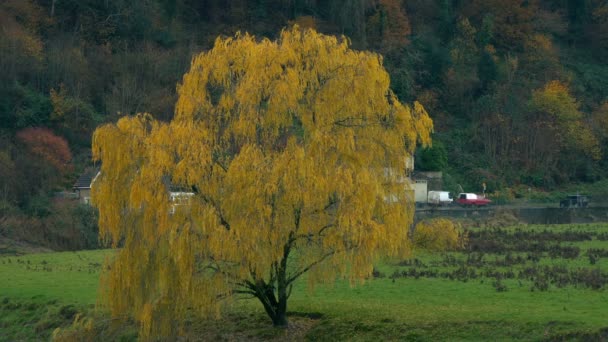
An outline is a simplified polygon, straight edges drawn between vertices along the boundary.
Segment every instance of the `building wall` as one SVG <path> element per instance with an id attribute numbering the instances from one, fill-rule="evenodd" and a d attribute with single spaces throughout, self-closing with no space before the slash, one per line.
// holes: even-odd
<path id="1" fill-rule="evenodd" d="M 428 191 L 444 191 L 443 184 L 443 177 L 442 172 L 436 171 L 426 171 L 424 172 L 416 172 L 416 178 L 421 179 L 426 179 L 428 183 L 427 188 L 428 186 Z"/>
<path id="2" fill-rule="evenodd" d="M 425 180 L 415 180 L 413 184 L 414 188 L 415 198 L 415 202 L 425 203 L 427 202 L 428 186 L 427 181 Z"/>
<path id="3" fill-rule="evenodd" d="M 86 204 L 90 205 L 91 204 L 90 200 L 91 196 L 91 190 L 89 189 L 81 189 L 77 190 L 79 194 L 79 200 L 82 204 Z"/>

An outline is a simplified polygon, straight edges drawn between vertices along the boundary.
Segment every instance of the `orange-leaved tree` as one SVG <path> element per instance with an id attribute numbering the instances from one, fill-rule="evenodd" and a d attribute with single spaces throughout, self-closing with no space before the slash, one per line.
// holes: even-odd
<path id="1" fill-rule="evenodd" d="M 52 131 L 47 128 L 35 127 L 30 127 L 22 130 L 18 131 L 16 135 L 19 141 L 26 145 L 30 152 L 46 161 L 61 173 L 64 173 L 71 170 L 72 155 L 67 142 L 63 137 L 55 135 Z"/>
<path id="2" fill-rule="evenodd" d="M 420 104 L 402 105 L 389 88 L 389 77 L 378 54 L 351 50 L 347 40 L 295 28 L 283 31 L 277 41 L 259 40 L 247 34 L 238 34 L 233 38 L 217 39 L 213 49 L 194 58 L 189 72 L 183 78 L 173 121 L 161 124 L 145 113 L 97 128 L 93 140 L 94 157 L 102 162 L 101 173 L 93 187 L 93 201 L 99 209 L 100 234 L 115 246 L 121 246 L 104 277 L 106 301 L 115 317 L 134 316 L 141 324 L 141 337 L 164 336 L 175 333 L 185 312 L 218 313 L 223 300 L 237 294 L 248 294 L 258 298 L 275 326 L 286 326 L 287 302 L 294 282 L 307 272 L 307 282 L 331 281 L 339 277 L 360 280 L 372 274 L 372 262 L 383 255 L 396 256 L 407 254 L 412 246 L 407 234 L 413 218 L 413 202 L 404 189 L 405 161 L 413 152 L 417 143 L 429 144 L 432 121 Z M 170 202 L 170 189 L 177 186 L 186 201 Z"/>

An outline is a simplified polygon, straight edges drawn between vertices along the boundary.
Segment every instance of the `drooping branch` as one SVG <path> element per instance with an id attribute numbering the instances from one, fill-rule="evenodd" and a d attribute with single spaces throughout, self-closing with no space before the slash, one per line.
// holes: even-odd
<path id="1" fill-rule="evenodd" d="M 374 122 L 371 122 L 362 118 L 358 118 L 348 117 L 333 122 L 333 125 L 344 127 L 357 127 L 362 128 L 367 127 L 378 124 Z M 361 121 L 360 123 L 356 123 L 356 121 Z"/>
<path id="2" fill-rule="evenodd" d="M 256 297 L 256 293 L 255 291 L 247 290 L 233 290 L 232 293 L 235 294 L 240 294 L 253 296 L 250 298 L 258 298 Z"/>
<path id="3" fill-rule="evenodd" d="M 218 165 L 224 172 L 228 172 L 228 167 L 227 167 L 220 162 L 219 159 L 215 158 L 213 160 L 214 164 Z"/>
<path id="4" fill-rule="evenodd" d="M 206 202 L 204 203 L 210 204 L 215 210 L 220 220 L 220 224 L 226 228 L 226 230 L 230 230 L 230 225 L 224 217 L 220 206 L 214 201 L 209 197 L 204 194 L 199 192 L 200 197 Z"/>
<path id="5" fill-rule="evenodd" d="M 307 272 L 313 267 L 327 259 L 329 257 L 335 254 L 335 251 L 331 251 L 323 255 L 322 257 L 311 263 L 307 266 L 301 269 L 293 274 L 287 278 L 286 283 L 286 284 L 290 284 L 302 275 Z"/>
<path id="6" fill-rule="evenodd" d="M 331 223 L 324 226 L 320 228 L 320 229 L 316 234 L 310 233 L 296 235 L 292 238 L 292 242 L 294 242 L 298 240 L 304 239 L 310 242 L 312 241 L 313 237 L 323 237 L 322 233 L 326 231 L 328 229 L 334 227 L 336 227 L 335 223 Z"/>

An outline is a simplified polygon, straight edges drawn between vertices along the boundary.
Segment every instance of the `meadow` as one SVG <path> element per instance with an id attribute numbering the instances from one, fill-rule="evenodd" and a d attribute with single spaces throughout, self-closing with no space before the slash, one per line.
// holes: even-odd
<path id="1" fill-rule="evenodd" d="M 428 341 L 433 340 L 608 340 L 608 224 L 588 224 L 584 225 L 522 225 L 503 228 L 468 228 L 469 242 L 466 251 L 432 254 L 421 252 L 406 260 L 383 261 L 377 264 L 373 277 L 355 286 L 341 280 L 334 284 L 309 289 L 304 281 L 297 284 L 289 304 L 291 326 L 283 331 L 272 328 L 260 305 L 249 299 L 237 300 L 229 306 L 220 320 L 202 321 L 193 319 L 187 323 L 186 337 L 195 340 L 319 340 L 323 341 L 350 340 L 357 341 L 390 340 Z M 110 329 L 104 314 L 93 309 L 97 294 L 97 284 L 104 257 L 113 253 L 108 250 L 35 254 L 0 258 L 0 341 L 48 339 L 55 327 L 68 327 L 78 314 L 94 317 L 99 340 L 134 340 L 137 327 L 131 326 Z"/>

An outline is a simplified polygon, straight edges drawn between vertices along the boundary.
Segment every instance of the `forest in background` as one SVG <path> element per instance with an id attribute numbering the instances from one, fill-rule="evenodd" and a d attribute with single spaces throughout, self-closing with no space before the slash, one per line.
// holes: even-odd
<path id="1" fill-rule="evenodd" d="M 455 191 L 458 184 L 468 191 L 480 191 L 483 181 L 490 191 L 515 196 L 520 188 L 552 189 L 571 183 L 599 181 L 608 175 L 608 42 L 608 2 L 601 0 L 174 0 L 4 0 L 0 2 L 0 234 L 14 238 L 43 236 L 53 248 L 81 248 L 96 245 L 89 223 L 95 212 L 53 199 L 53 192 L 69 189 L 80 173 L 90 165 L 91 134 L 97 125 L 139 112 L 147 112 L 164 121 L 172 118 L 177 85 L 196 53 L 212 48 L 216 36 L 232 36 L 238 31 L 275 39 L 282 28 L 295 24 L 314 28 L 322 33 L 347 36 L 354 48 L 382 53 L 395 92 L 403 102 L 420 101 L 435 122 L 434 146 L 417 154 L 417 170 L 443 170 L 446 189 Z M 75 244 L 73 236 L 82 236 Z"/>

